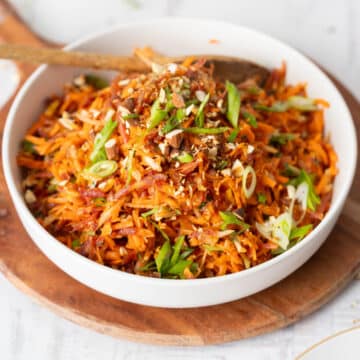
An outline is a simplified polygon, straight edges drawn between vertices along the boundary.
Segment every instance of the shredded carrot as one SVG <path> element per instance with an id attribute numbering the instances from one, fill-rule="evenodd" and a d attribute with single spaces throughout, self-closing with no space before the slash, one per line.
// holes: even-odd
<path id="1" fill-rule="evenodd" d="M 39 223 L 64 244 L 80 254 L 102 264 L 124 271 L 147 276 L 181 278 L 211 277 L 241 271 L 275 257 L 281 247 L 275 237 L 267 237 L 256 227 L 289 212 L 291 201 L 289 184 L 296 187 L 305 171 L 313 184 L 314 197 L 319 197 L 314 209 L 307 208 L 299 226 L 308 225 L 316 226 L 323 217 L 331 201 L 332 185 L 337 172 L 337 156 L 328 138 L 324 136 L 324 108 L 330 105 L 323 99 L 307 99 L 305 83 L 290 85 L 285 83 L 286 65 L 272 71 L 264 85 L 251 78 L 234 86 L 234 97 L 239 96 L 240 109 L 234 110 L 228 100 L 229 90 L 223 82 L 214 79 L 211 67 L 207 67 L 204 59 L 189 57 L 180 65 L 170 64 L 157 73 L 122 73 L 107 86 L 99 89 L 82 77 L 66 87 L 62 96 L 51 98 L 43 113 L 27 132 L 17 159 L 18 165 L 24 169 L 23 183 L 25 200 Z M 177 267 L 171 269 L 169 254 L 162 255 L 169 243 L 172 255 L 177 244 L 181 245 Z M 293 97 L 311 105 L 309 111 L 286 104 Z M 148 53 L 155 59 L 157 55 L 148 49 L 137 54 L 145 60 Z M 292 207 L 295 215 L 301 214 L 301 204 L 296 200 Z M 169 263 L 159 268 L 160 258 Z M 243 177 L 253 171 L 254 175 Z"/>

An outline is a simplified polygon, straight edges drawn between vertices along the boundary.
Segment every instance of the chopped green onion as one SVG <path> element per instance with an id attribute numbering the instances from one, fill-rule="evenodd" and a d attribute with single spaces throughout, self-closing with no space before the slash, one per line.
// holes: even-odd
<path id="1" fill-rule="evenodd" d="M 290 164 L 287 164 L 286 162 L 284 171 L 282 172 L 285 176 L 292 177 L 299 176 L 300 172 L 300 169 Z"/>
<path id="2" fill-rule="evenodd" d="M 177 159 L 177 160 L 182 163 L 189 163 L 193 161 L 194 160 L 192 155 L 188 153 L 184 152 L 175 158 Z"/>
<path id="3" fill-rule="evenodd" d="M 153 222 L 152 223 L 157 230 L 158 230 L 165 240 L 170 241 L 170 240 L 167 234 L 165 234 L 167 233 L 163 231 L 157 223 Z"/>
<path id="4" fill-rule="evenodd" d="M 185 132 L 186 132 L 194 134 L 220 134 L 225 132 L 230 128 L 226 127 L 210 128 L 209 128 L 189 127 L 191 128 L 185 128 L 181 129 Z"/>
<path id="5" fill-rule="evenodd" d="M 226 168 L 228 164 L 228 161 L 223 159 L 221 160 L 220 161 L 216 163 L 215 169 L 218 170 L 222 170 Z"/>
<path id="6" fill-rule="evenodd" d="M 199 107 L 195 118 L 195 122 L 196 126 L 202 128 L 204 125 L 204 109 L 209 100 L 210 96 L 209 92 L 205 97 L 201 103 Z"/>
<path id="7" fill-rule="evenodd" d="M 276 102 L 270 107 L 260 104 L 255 104 L 254 107 L 255 109 L 264 111 L 273 112 L 284 112 L 291 108 L 301 111 L 314 111 L 318 109 L 313 99 L 308 98 L 300 96 L 291 96 L 285 101 L 280 101 Z"/>
<path id="8" fill-rule="evenodd" d="M 108 176 L 112 174 L 116 171 L 118 167 L 117 162 L 116 162 L 112 160 L 103 160 L 97 162 L 88 168 L 85 169 L 84 172 L 89 175 L 100 178 L 103 178 Z"/>
<path id="9" fill-rule="evenodd" d="M 157 266 L 157 271 L 162 275 L 164 274 L 167 266 L 168 266 L 171 253 L 171 248 L 170 241 L 171 240 L 167 239 L 162 246 L 159 252 L 155 258 L 156 268 Z"/>
<path id="10" fill-rule="evenodd" d="M 240 130 L 240 129 L 237 128 L 233 130 L 230 134 L 227 140 L 228 142 L 233 143 L 234 143 L 238 134 Z"/>
<path id="11" fill-rule="evenodd" d="M 154 214 L 156 214 L 159 210 L 159 208 L 157 207 L 154 208 L 148 211 L 141 214 L 141 217 L 144 218 L 145 218 Z"/>
<path id="12" fill-rule="evenodd" d="M 105 124 L 103 128 L 96 136 L 94 142 L 94 147 L 92 152 L 90 155 L 90 159 L 92 163 L 96 163 L 97 161 L 106 160 L 106 154 L 104 148 L 105 144 L 110 137 L 117 125 L 117 122 L 112 120 L 113 119 L 109 119 Z"/>
<path id="13" fill-rule="evenodd" d="M 185 269 L 191 265 L 193 261 L 189 260 L 179 260 L 178 262 L 171 267 L 170 268 L 168 271 L 169 274 L 176 275 L 183 275 Z"/>
<path id="14" fill-rule="evenodd" d="M 259 223 L 255 223 L 256 228 L 262 236 L 271 241 L 276 241 L 279 247 L 280 247 L 284 250 L 288 249 L 289 243 L 289 238 L 292 226 L 293 220 L 291 215 L 287 212 L 286 212 L 279 215 L 278 217 L 272 216 L 265 222 L 261 224 Z"/>
<path id="15" fill-rule="evenodd" d="M 190 248 L 185 249 L 180 255 L 181 260 L 182 259 L 186 259 L 187 257 L 193 253 L 194 249 Z"/>
<path id="16" fill-rule="evenodd" d="M 143 271 L 143 272 L 156 270 L 156 265 L 154 261 L 151 261 L 149 262 L 142 267 L 141 267 L 137 270 L 142 271 Z"/>
<path id="17" fill-rule="evenodd" d="M 223 225 L 222 223 L 221 229 L 224 230 L 226 229 L 228 225 L 238 225 L 242 227 L 244 229 L 242 230 L 247 230 L 250 226 L 250 225 L 241 220 L 232 212 L 228 211 L 223 211 L 225 212 L 220 211 L 219 214 L 222 220 L 223 220 Z"/>
<path id="18" fill-rule="evenodd" d="M 37 153 L 36 148 L 35 150 L 35 145 L 31 142 L 27 140 L 24 140 L 22 144 L 22 147 L 24 152 L 32 154 Z"/>
<path id="19" fill-rule="evenodd" d="M 95 206 L 104 206 L 106 203 L 106 198 L 102 197 L 98 197 L 93 199 L 93 204 L 94 202 Z"/>
<path id="20" fill-rule="evenodd" d="M 257 195 L 258 201 L 259 203 L 264 204 L 266 203 L 266 196 L 262 193 L 258 193 Z"/>
<path id="21" fill-rule="evenodd" d="M 218 246 L 213 246 L 205 244 L 205 245 L 202 246 L 208 251 L 211 252 L 215 251 L 214 252 L 218 251 L 216 252 L 220 252 L 224 251 L 224 249 Z"/>
<path id="22" fill-rule="evenodd" d="M 292 140 L 295 139 L 295 135 L 291 133 L 274 133 L 271 137 L 269 143 L 272 145 L 285 145 L 287 142 Z"/>
<path id="23" fill-rule="evenodd" d="M 248 122 L 252 127 L 257 128 L 258 126 L 256 118 L 254 114 L 244 111 L 243 114 L 243 115 Z"/>
<path id="24" fill-rule="evenodd" d="M 139 115 L 134 113 L 132 114 L 123 115 L 122 117 L 124 120 L 133 119 L 139 118 Z"/>
<path id="25" fill-rule="evenodd" d="M 73 240 L 71 244 L 72 248 L 76 248 L 80 246 L 81 244 L 80 240 L 78 239 L 74 239 L 76 240 Z"/>
<path id="26" fill-rule="evenodd" d="M 260 104 L 255 104 L 254 107 L 256 110 L 260 110 L 270 112 L 283 112 L 287 111 L 289 107 L 287 103 L 285 102 L 275 102 L 272 106 L 268 106 Z"/>
<path id="27" fill-rule="evenodd" d="M 234 128 L 237 128 L 241 102 L 239 90 L 237 88 L 234 84 L 228 81 L 227 80 L 225 85 L 227 92 L 227 112 L 226 114 L 227 118 L 231 124 Z"/>
<path id="28" fill-rule="evenodd" d="M 298 239 L 298 241 L 301 241 L 309 232 L 312 228 L 313 226 L 312 224 L 308 224 L 301 227 L 295 228 L 292 229 L 290 233 L 290 240 Z"/>
<path id="29" fill-rule="evenodd" d="M 311 177 L 306 171 L 302 169 L 299 176 L 289 181 L 289 184 L 297 186 L 302 185 L 300 184 L 305 183 L 309 186 L 308 187 L 307 206 L 310 210 L 315 211 L 317 205 L 319 205 L 321 201 L 320 200 L 319 196 L 316 194 L 315 189 L 312 178 Z"/>
<path id="30" fill-rule="evenodd" d="M 155 100 L 151 108 L 150 116 L 148 120 L 148 129 L 150 130 L 154 128 L 160 124 L 163 119 L 167 116 L 167 111 L 160 108 L 160 100 L 158 99 L 156 100 Z"/>
<path id="31" fill-rule="evenodd" d="M 95 89 L 100 90 L 104 88 L 109 86 L 109 85 L 108 81 L 98 76 L 92 74 L 88 74 L 86 75 L 85 76 L 85 82 L 90 85 L 94 87 Z"/>
<path id="32" fill-rule="evenodd" d="M 244 194 L 246 198 L 250 198 L 252 195 L 255 189 L 257 180 L 255 170 L 250 166 L 246 166 L 243 173 L 242 182 L 242 188 L 244 192 Z M 247 185 L 247 179 L 250 174 L 251 176 L 251 182 L 249 188 Z"/>
<path id="33" fill-rule="evenodd" d="M 170 262 L 171 265 L 175 265 L 178 261 L 180 255 L 181 249 L 183 245 L 185 238 L 186 237 L 182 235 L 177 238 L 175 244 L 173 248 L 173 253 L 171 257 Z"/>
<path id="34" fill-rule="evenodd" d="M 314 99 L 308 98 L 301 96 L 292 96 L 288 98 L 287 102 L 289 105 L 289 107 L 302 111 L 314 111 L 318 109 L 315 103 Z"/>
<path id="35" fill-rule="evenodd" d="M 162 134 L 165 134 L 171 131 L 181 124 L 185 117 L 185 110 L 183 109 L 177 109 L 175 116 L 170 117 L 166 122 L 164 126 L 161 130 Z"/>

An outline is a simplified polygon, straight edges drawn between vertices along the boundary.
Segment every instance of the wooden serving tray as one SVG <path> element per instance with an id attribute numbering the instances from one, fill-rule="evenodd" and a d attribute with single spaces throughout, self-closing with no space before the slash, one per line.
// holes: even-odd
<path id="1" fill-rule="evenodd" d="M 194 309 L 166 309 L 142 306 L 120 301 L 97 292 L 79 283 L 60 270 L 44 256 L 27 235 L 16 214 L 8 193 L 1 170 L 0 175 L 0 270 L 15 286 L 61 316 L 81 325 L 112 336 L 124 338 L 134 341 L 166 345 L 198 345 L 222 343 L 262 334 L 289 325 L 316 310 L 330 300 L 346 286 L 360 269 L 360 192 L 356 190 L 360 184 L 360 171 L 357 172 L 352 191 L 344 210 L 334 230 L 320 250 L 301 268 L 281 282 L 266 290 L 244 299 L 221 305 Z M 35 37 L 13 14 L 8 13 L 0 26 L 0 41 L 24 43 L 41 46 L 45 43 Z M 333 78 L 334 82 L 345 98 L 355 120 L 358 129 L 360 126 L 360 105 L 345 87 Z M 19 71 L 23 82 L 31 71 L 31 67 L 19 64 Z M 0 113 L 0 128 L 1 134 L 10 103 Z"/>

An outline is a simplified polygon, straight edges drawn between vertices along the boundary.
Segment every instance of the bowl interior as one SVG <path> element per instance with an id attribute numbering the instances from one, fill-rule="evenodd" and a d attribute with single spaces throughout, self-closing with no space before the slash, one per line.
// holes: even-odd
<path id="1" fill-rule="evenodd" d="M 301 54 L 278 41 L 249 29 L 228 24 L 209 21 L 189 19 L 176 19 L 170 18 L 139 24 L 124 25 L 73 44 L 69 48 L 82 50 L 129 55 L 135 47 L 151 46 L 158 51 L 168 55 L 203 54 L 215 54 L 232 56 L 247 59 L 270 68 L 279 67 L 284 60 L 287 64 L 287 79 L 288 83 L 307 82 L 309 96 L 325 99 L 332 105 L 326 112 L 326 133 L 331 136 L 331 141 L 338 155 L 338 167 L 340 171 L 335 182 L 332 207 L 339 208 L 344 200 L 350 187 L 355 169 L 357 148 L 354 126 L 348 109 L 343 99 L 332 83 L 317 67 Z M 50 66 L 39 69 L 24 86 L 15 101 L 10 114 L 5 132 L 4 143 L 4 155 L 5 171 L 8 183 L 15 185 L 12 194 L 15 201 L 23 203 L 20 184 L 21 180 L 19 169 L 16 164 L 17 151 L 26 131 L 43 110 L 44 100 L 50 95 L 61 92 L 64 84 L 78 74 L 88 71 L 76 68 Z M 109 78 L 115 74 L 109 72 L 98 73 Z M 218 44 L 209 43 L 209 39 L 218 39 Z"/>

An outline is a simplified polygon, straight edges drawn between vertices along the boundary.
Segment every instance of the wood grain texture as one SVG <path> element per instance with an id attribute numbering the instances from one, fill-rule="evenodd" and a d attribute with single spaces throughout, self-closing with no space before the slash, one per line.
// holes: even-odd
<path id="1" fill-rule="evenodd" d="M 94 291 L 77 282 L 61 271 L 44 256 L 26 234 L 19 221 L 8 194 L 2 173 L 0 173 L 0 269 L 14 285 L 61 316 L 102 333 L 135 341 L 168 345 L 197 345 L 221 343 L 266 333 L 292 323 L 314 311 L 333 297 L 352 279 L 360 268 L 360 220 L 358 216 L 360 208 L 360 193 L 356 191 L 360 184 L 360 174 L 358 169 L 351 194 L 338 223 L 326 242 L 310 260 L 296 272 L 281 282 L 266 290 L 247 298 L 222 305 L 196 309 L 162 309 L 137 305 L 117 300 Z M 6 28 L 0 24 L 0 37 L 10 42 L 34 44 L 41 46 L 41 41 L 32 35 L 15 19 L 8 15 Z M 360 127 L 360 105 L 356 100 L 339 82 L 335 80 L 336 85 L 343 94 L 351 110 L 357 126 Z M 0 111 L 0 128 L 2 132 L 9 105 Z M 32 71 L 31 67 L 19 65 L 23 80 Z"/>

